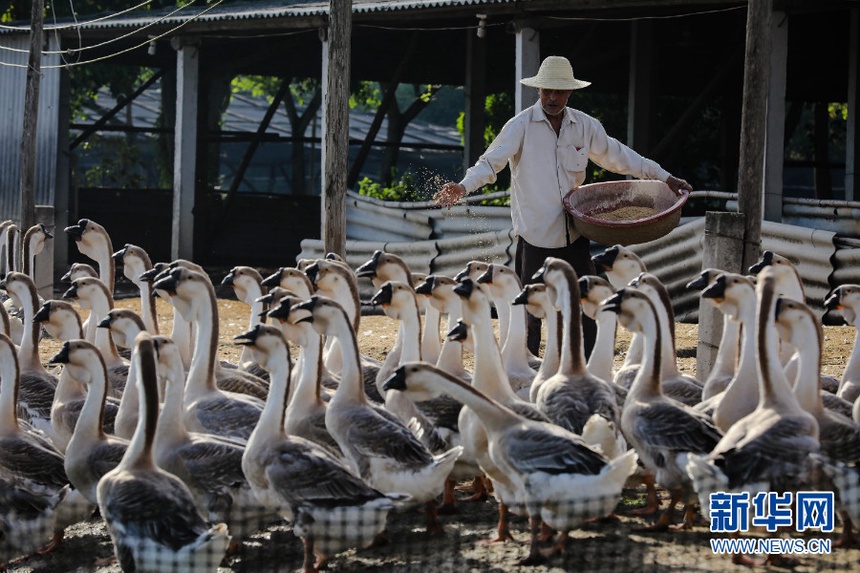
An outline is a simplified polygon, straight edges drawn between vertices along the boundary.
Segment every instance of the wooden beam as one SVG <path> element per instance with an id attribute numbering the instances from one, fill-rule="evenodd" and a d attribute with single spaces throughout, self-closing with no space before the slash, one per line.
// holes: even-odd
<path id="1" fill-rule="evenodd" d="M 41 73 L 41 64 L 43 29 L 43 0 L 32 0 L 29 55 L 27 69 L 23 118 L 23 127 L 21 147 L 20 197 L 19 222 L 22 234 L 35 223 L 35 193 L 38 113 Z"/>
<path id="2" fill-rule="evenodd" d="M 740 157 L 738 191 L 739 211 L 745 215 L 743 269 L 749 268 L 759 259 L 761 248 L 761 233 L 764 180 L 764 164 L 768 91 L 769 77 L 772 0 L 750 0 L 748 6 L 746 32 L 742 115 L 741 120 Z"/>
<path id="3" fill-rule="evenodd" d="M 323 168 L 322 179 L 322 234 L 326 251 L 345 256 L 346 230 L 346 194 L 348 166 L 349 120 L 348 106 L 351 65 L 350 45 L 352 24 L 352 3 L 339 0 L 329 0 L 329 24 L 323 44 L 323 142 L 321 151 Z"/>
<path id="4" fill-rule="evenodd" d="M 785 124 L 785 108 L 788 42 L 788 15 L 783 12 L 772 12 L 770 18 L 770 45 L 767 49 L 769 56 L 769 81 L 767 87 L 766 112 L 766 128 L 764 140 L 764 195 L 763 218 L 768 221 L 782 222 L 783 187 Z"/>
<path id="5" fill-rule="evenodd" d="M 140 86 L 128 97 L 119 102 L 94 123 L 86 127 L 72 142 L 69 146 L 70 151 L 74 149 L 89 138 L 93 134 L 103 129 L 106 124 L 121 111 L 129 105 L 147 89 L 157 81 L 164 75 L 165 71 L 161 69 Z"/>
<path id="6" fill-rule="evenodd" d="M 350 170 L 347 182 L 347 188 L 354 188 L 357 182 L 363 165 L 366 160 L 388 110 L 395 98 L 397 89 L 404 71 L 411 61 L 418 43 L 418 34 L 413 32 L 409 43 L 398 65 L 389 81 L 389 85 L 375 114 L 371 124 Z"/>
<path id="7" fill-rule="evenodd" d="M 815 102 L 814 107 L 814 125 L 813 132 L 815 165 L 814 170 L 814 184 L 815 198 L 821 200 L 828 200 L 833 199 L 832 181 L 829 163 L 829 119 L 828 102 Z"/>
<path id="8" fill-rule="evenodd" d="M 195 205 L 197 160 L 199 71 L 200 58 L 198 46 L 183 43 L 180 39 L 175 38 L 174 46 L 177 50 L 177 97 L 175 131 L 172 229 L 171 244 L 171 259 L 183 258 L 193 260 L 194 255 L 194 209 Z"/>
<path id="9" fill-rule="evenodd" d="M 645 20 L 643 21 L 634 21 L 631 26 L 630 64 L 629 73 L 627 131 L 627 145 L 642 154 L 651 157 L 651 143 L 653 138 L 652 127 L 655 68 L 653 27 L 653 21 Z"/>

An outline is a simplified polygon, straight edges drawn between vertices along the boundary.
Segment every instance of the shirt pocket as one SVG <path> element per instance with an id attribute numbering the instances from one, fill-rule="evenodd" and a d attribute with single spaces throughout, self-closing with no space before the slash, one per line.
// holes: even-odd
<path id="1" fill-rule="evenodd" d="M 587 166 L 588 160 L 587 150 L 583 147 L 571 145 L 563 147 L 560 151 L 563 155 L 562 164 L 567 172 L 584 172 Z"/>

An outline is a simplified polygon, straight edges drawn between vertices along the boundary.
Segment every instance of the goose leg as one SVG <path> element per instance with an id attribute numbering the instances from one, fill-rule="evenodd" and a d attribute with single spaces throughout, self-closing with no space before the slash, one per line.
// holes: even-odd
<path id="1" fill-rule="evenodd" d="M 64 530 L 62 530 L 54 533 L 54 534 L 50 542 L 44 547 L 36 551 L 36 555 L 44 555 L 52 552 L 57 549 L 64 538 Z"/>
<path id="2" fill-rule="evenodd" d="M 843 528 L 842 533 L 838 539 L 832 545 L 836 547 L 848 547 L 853 546 L 856 542 L 856 537 L 853 530 L 853 525 L 850 519 L 844 511 L 840 509 L 839 514 L 843 524 Z"/>
<path id="3" fill-rule="evenodd" d="M 633 510 L 629 512 L 632 515 L 654 515 L 659 509 L 661 504 L 656 489 L 655 477 L 651 474 L 647 474 L 643 476 L 642 480 L 646 487 L 646 505 L 644 508 Z"/>
<path id="4" fill-rule="evenodd" d="M 438 514 L 448 515 L 455 514 L 459 512 L 456 506 L 455 488 L 456 482 L 452 479 L 446 479 L 443 495 L 442 503 L 438 510 Z"/>
<path id="5" fill-rule="evenodd" d="M 438 513 L 435 500 L 431 500 L 425 503 L 425 509 L 427 517 L 427 531 L 428 535 L 436 535 L 443 534 L 444 530 L 442 524 L 438 518 Z"/>
<path id="6" fill-rule="evenodd" d="M 303 541 L 304 549 L 303 568 L 295 573 L 317 573 L 317 570 L 315 566 L 315 556 L 313 551 L 314 545 L 313 535 L 309 533 Z"/>
<path id="7" fill-rule="evenodd" d="M 569 537 L 569 530 L 565 530 L 560 532 L 556 541 L 553 546 L 551 554 L 552 556 L 565 554 L 567 544 Z"/>
<path id="8" fill-rule="evenodd" d="M 545 557 L 539 552 L 539 542 L 538 537 L 542 521 L 539 515 L 529 517 L 530 529 L 530 539 L 529 554 L 522 563 L 524 565 L 536 565 L 545 561 Z"/>
<path id="9" fill-rule="evenodd" d="M 670 525 L 669 528 L 673 530 L 688 530 L 693 528 L 696 519 L 697 509 L 695 504 L 684 504 L 684 514 L 682 523 L 677 525 Z"/>
<path id="10" fill-rule="evenodd" d="M 674 518 L 675 508 L 681 496 L 681 492 L 679 488 L 671 491 L 671 498 L 668 507 L 661 515 L 657 522 L 652 526 L 642 528 L 638 531 L 649 532 L 656 532 L 668 530 L 670 525 L 674 522 Z"/>
<path id="11" fill-rule="evenodd" d="M 465 502 L 471 502 L 486 501 L 488 497 L 488 489 L 486 486 L 484 476 L 476 476 L 473 481 L 472 489 L 474 493 L 473 495 L 463 500 Z"/>
<path id="12" fill-rule="evenodd" d="M 512 535 L 509 528 L 508 511 L 507 505 L 503 502 L 499 502 L 499 517 L 497 529 L 497 534 L 496 538 L 485 541 L 486 544 L 510 541 L 516 541 Z"/>

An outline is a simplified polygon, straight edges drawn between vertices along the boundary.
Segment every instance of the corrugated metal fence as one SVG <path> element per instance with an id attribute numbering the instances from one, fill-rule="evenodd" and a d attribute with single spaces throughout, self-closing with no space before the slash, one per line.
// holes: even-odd
<path id="1" fill-rule="evenodd" d="M 0 67 L 0 98 L 3 108 L 0 112 L 0 209 L 0 220 L 10 219 L 17 220 L 19 215 L 21 150 L 23 127 L 23 116 L 29 44 L 29 35 L 5 35 L 0 38 L 4 65 Z M 41 60 L 42 69 L 37 129 L 36 188 L 36 205 L 54 205 L 54 190 L 56 186 L 56 162 L 58 139 L 58 107 L 60 84 L 59 55 L 46 53 Z M 49 51 L 55 52 L 59 50 L 56 38 L 51 35 L 45 35 Z"/>
<path id="2" fill-rule="evenodd" d="M 381 201 L 349 193 L 347 213 L 347 233 L 351 240 L 347 242 L 347 261 L 354 268 L 368 260 L 376 249 L 392 252 L 404 258 L 414 271 L 453 276 L 472 259 L 513 266 L 514 237 L 511 229 L 509 208 L 466 205 L 441 210 L 428 203 L 401 204 Z M 797 267 L 803 280 L 808 302 L 819 314 L 824 314 L 823 301 L 829 291 L 840 284 L 860 283 L 860 240 L 838 236 L 837 232 L 793 225 L 764 222 L 762 228 L 762 250 L 771 250 L 789 258 Z M 670 234 L 660 239 L 631 247 L 643 260 L 649 270 L 667 284 L 679 321 L 697 321 L 698 315 L 699 293 L 686 291 L 685 285 L 701 271 L 703 257 L 704 217 L 687 218 Z M 323 242 L 318 240 L 304 240 L 302 246 L 301 258 L 323 257 Z M 860 205 L 842 203 L 848 207 L 830 211 L 830 221 L 842 211 L 853 213 Z M 369 284 L 364 284 L 363 295 L 368 295 Z M 473 203 L 486 197 L 468 197 Z M 593 244 L 594 251 L 602 250 L 604 246 Z M 830 210 L 832 206 L 818 206 Z M 808 212 L 814 206 L 805 206 Z"/>

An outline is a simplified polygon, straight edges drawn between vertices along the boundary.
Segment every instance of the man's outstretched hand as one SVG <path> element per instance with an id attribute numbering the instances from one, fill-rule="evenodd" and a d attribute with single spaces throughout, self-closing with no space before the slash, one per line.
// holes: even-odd
<path id="1" fill-rule="evenodd" d="M 459 201 L 466 193 L 465 187 L 459 183 L 451 182 L 447 182 L 434 196 L 434 200 L 437 205 L 444 207 L 450 207 Z"/>

